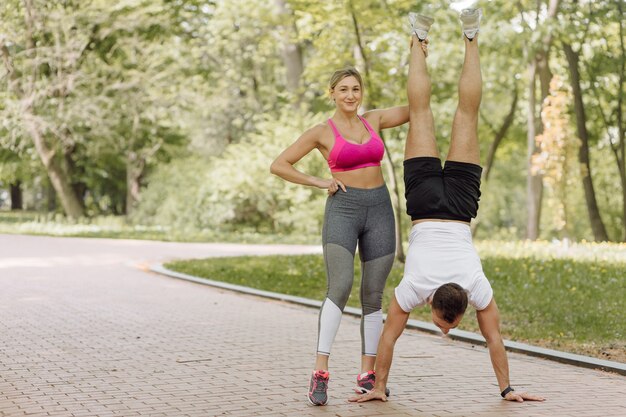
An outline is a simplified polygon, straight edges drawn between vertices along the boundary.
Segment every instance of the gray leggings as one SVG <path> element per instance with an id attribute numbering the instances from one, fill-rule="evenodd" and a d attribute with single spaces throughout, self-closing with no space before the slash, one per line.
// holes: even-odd
<path id="1" fill-rule="evenodd" d="M 384 185 L 373 189 L 365 189 L 346 187 L 348 192 L 339 191 L 327 199 L 322 235 L 323 249 L 327 275 L 327 294 L 320 311 L 317 353 L 328 355 L 341 321 L 341 315 L 351 292 L 354 276 L 354 259 L 357 243 L 358 243 L 362 271 L 361 278 L 360 296 L 363 314 L 361 321 L 362 355 L 375 356 L 379 339 L 382 329 L 382 311 L 381 306 L 384 287 L 395 257 L 395 229 L 393 210 L 387 187 Z"/>

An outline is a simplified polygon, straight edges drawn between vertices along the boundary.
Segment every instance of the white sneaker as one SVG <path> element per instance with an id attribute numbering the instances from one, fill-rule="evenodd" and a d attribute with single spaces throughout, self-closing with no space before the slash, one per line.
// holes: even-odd
<path id="1" fill-rule="evenodd" d="M 460 14 L 460 18 L 462 25 L 462 29 L 463 33 L 471 42 L 479 31 L 480 21 L 482 17 L 482 9 L 478 9 L 464 9 Z"/>
<path id="2" fill-rule="evenodd" d="M 426 39 L 430 28 L 434 21 L 434 19 L 430 17 L 412 12 L 410 12 L 408 17 L 411 28 L 411 32 L 415 34 L 421 42 Z"/>

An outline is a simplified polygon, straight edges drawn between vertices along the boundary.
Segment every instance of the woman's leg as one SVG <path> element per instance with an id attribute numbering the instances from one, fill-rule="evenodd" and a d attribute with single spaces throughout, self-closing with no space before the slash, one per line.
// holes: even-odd
<path id="1" fill-rule="evenodd" d="M 318 326 L 318 332 L 317 355 L 315 369 L 328 369 L 328 357 L 341 321 L 342 313 L 351 291 L 354 277 L 354 258 L 359 230 L 359 209 L 350 202 L 343 201 L 341 196 L 334 196 L 329 198 L 326 209 L 322 236 L 324 257 L 327 276 L 327 294 L 320 310 Z"/>
<path id="2" fill-rule="evenodd" d="M 381 203 L 368 208 L 367 219 L 364 231 L 359 238 L 359 252 L 362 270 L 360 291 L 362 310 L 361 329 L 362 349 L 361 373 L 374 369 L 378 343 L 383 326 L 382 299 L 386 281 L 394 262 L 396 249 L 395 224 L 393 210 L 387 189 L 386 188 L 379 191 Z"/>
<path id="3" fill-rule="evenodd" d="M 327 293 L 319 313 L 317 352 L 315 368 L 311 376 L 308 395 L 309 403 L 320 406 L 327 404 L 328 399 L 327 392 L 329 379 L 328 362 L 331 348 L 341 321 L 343 310 L 350 294 L 354 277 L 354 257 L 358 235 L 359 207 L 343 195 L 339 194 L 328 198 L 327 203 L 322 234 L 323 248 L 327 277 Z"/>

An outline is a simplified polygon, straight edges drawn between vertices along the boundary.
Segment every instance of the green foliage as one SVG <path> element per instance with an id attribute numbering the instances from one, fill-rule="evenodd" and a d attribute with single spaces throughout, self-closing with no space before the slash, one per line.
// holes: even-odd
<path id="1" fill-rule="evenodd" d="M 306 235 L 319 233 L 323 212 L 325 193 L 317 189 L 302 187 L 287 183 L 269 174 L 269 167 L 274 158 L 303 132 L 314 124 L 314 116 L 300 118 L 287 111 L 277 118 L 268 115 L 261 117 L 257 124 L 258 131 L 241 138 L 240 142 L 229 146 L 219 158 L 213 158 L 208 163 L 202 158 L 191 158 L 176 161 L 164 166 L 149 179 L 150 184 L 143 196 L 143 200 L 135 216 L 136 220 L 149 219 L 156 224 L 166 224 L 178 228 L 192 230 L 197 229 L 250 230 L 269 233 L 302 233 Z M 301 161 L 298 168 L 313 175 L 325 176 L 327 168 L 322 156 L 312 154 Z M 177 189 L 176 193 L 170 193 L 171 189 Z M 185 183 L 183 189 L 178 186 Z"/>
<path id="2" fill-rule="evenodd" d="M 189 55 L 171 12 L 165 2 L 128 0 L 114 4 L 98 1 L 77 3 L 57 1 L 24 3 L 17 1 L 7 2 L 0 10 L 6 31 L 0 41 L 6 65 L 0 75 L 8 84 L 0 93 L 4 99 L 0 111 L 3 119 L 2 130 L 7 133 L 0 137 L 2 147 L 37 154 L 46 167 L 38 167 L 40 177 L 49 168 L 45 161 L 50 157 L 59 164 L 91 214 L 125 212 L 128 179 L 139 180 L 156 161 L 170 159 L 185 142 L 191 131 L 188 114 L 200 103 L 194 79 L 182 73 L 182 69 L 190 67 Z M 35 145 L 34 131 L 41 135 L 44 148 Z M 28 176 L 20 175 L 22 181 L 27 182 Z"/>
<path id="3" fill-rule="evenodd" d="M 205 113 L 206 118 L 202 123 L 203 128 L 202 137 L 195 141 L 196 146 L 205 150 L 206 155 L 219 155 L 226 145 L 239 142 L 243 136 L 255 130 L 255 124 L 259 117 L 267 113 L 275 114 L 279 109 L 288 104 L 283 98 L 285 86 L 277 33 L 277 18 L 274 2 L 256 2 L 252 8 L 250 2 L 241 0 L 220 2 L 214 7 L 211 18 L 211 24 L 198 29 L 203 43 L 195 52 L 195 58 L 199 61 L 203 82 L 210 87 L 201 106 Z"/>
<path id="4" fill-rule="evenodd" d="M 14 73 L 4 63 L 0 68 L 0 181 L 5 188 L 9 182 L 20 179 L 31 197 L 49 181 L 29 131 L 29 123 L 38 127 L 91 215 L 124 213 L 135 205 L 126 192 L 137 184 L 141 186 L 140 202 L 132 216 L 133 222 L 194 229 L 211 228 L 280 233 L 319 231 L 324 193 L 283 182 L 266 174 L 269 162 L 308 127 L 329 117 L 333 109 L 327 98 L 327 81 L 333 70 L 346 65 L 356 66 L 366 78 L 364 109 L 405 104 L 408 49 L 407 12 L 418 11 L 434 15 L 428 63 L 432 82 L 432 105 L 441 155 L 446 156 L 457 99 L 457 82 L 464 58 L 457 14 L 445 0 L 417 3 L 407 0 L 344 0 L 331 2 L 284 0 L 289 15 L 281 14 L 276 2 L 188 0 L 60 1 L 34 1 L 34 46 L 30 50 L 24 1 L 7 0 L 0 7 L 0 45 L 6 45 Z M 563 80 L 570 79 L 562 45 L 568 41 L 580 54 L 581 79 L 590 137 L 592 172 L 601 213 L 612 239 L 622 240 L 625 232 L 622 190 L 618 173 L 626 161 L 616 158 L 626 138 L 618 125 L 625 89 L 621 76 L 624 59 L 624 7 L 613 1 L 578 2 L 561 0 L 556 22 L 546 21 L 547 1 L 524 0 L 516 2 L 496 0 L 485 2 L 480 38 L 484 86 L 479 131 L 484 157 L 509 109 L 515 90 L 520 97 L 514 120 L 499 148 L 489 181 L 484 181 L 477 236 L 522 238 L 526 225 L 528 64 L 548 33 L 555 35 L 549 62 L 551 71 Z M 591 233 L 581 181 L 577 178 L 567 189 L 570 234 L 576 239 L 590 239 Z M 384 133 L 402 192 L 401 175 L 406 126 Z M 287 88 L 287 47 L 300 49 L 304 69 L 297 90 Z M 558 209 L 550 200 L 549 189 L 542 210 L 542 239 L 557 237 Z M 304 172 L 326 178 L 329 174 L 318 154 L 300 165 Z M 566 116 L 573 132 L 575 123 L 571 102 Z M 29 91 L 20 97 L 16 85 Z"/>
<path id="5" fill-rule="evenodd" d="M 517 155 L 525 155 L 524 143 L 508 143 L 499 150 L 499 154 L 489 180 L 482 182 L 478 216 L 473 222 L 477 223 L 476 237 L 484 239 L 518 239 L 523 238 L 526 218 L 525 199 L 526 195 L 525 170 L 525 160 Z"/>
<path id="6" fill-rule="evenodd" d="M 565 2 L 560 40 L 569 43 L 579 55 L 580 80 L 587 117 L 586 123 L 591 147 L 591 173 L 602 218 L 611 240 L 622 241 L 626 238 L 626 206 L 625 191 L 620 182 L 619 172 L 626 169 L 626 161 L 624 157 L 624 148 L 626 144 L 626 121 L 624 117 L 624 97 L 626 97 L 626 85 L 624 81 L 626 30 L 626 6 L 620 1 L 585 2 L 585 7 L 581 7 L 575 2 Z M 559 67 L 564 59 L 561 51 L 559 58 Z M 587 215 L 580 210 L 583 217 Z"/>

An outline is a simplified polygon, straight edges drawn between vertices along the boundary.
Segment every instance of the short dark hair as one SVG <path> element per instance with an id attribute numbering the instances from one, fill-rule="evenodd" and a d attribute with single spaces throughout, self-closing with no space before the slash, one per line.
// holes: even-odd
<path id="1" fill-rule="evenodd" d="M 463 314 L 466 310 L 468 302 L 468 298 L 466 293 L 462 287 L 454 283 L 448 283 L 439 287 L 435 292 L 433 296 L 431 305 L 432 309 L 437 310 L 442 315 L 444 320 L 449 323 L 453 323 L 458 316 Z"/>

